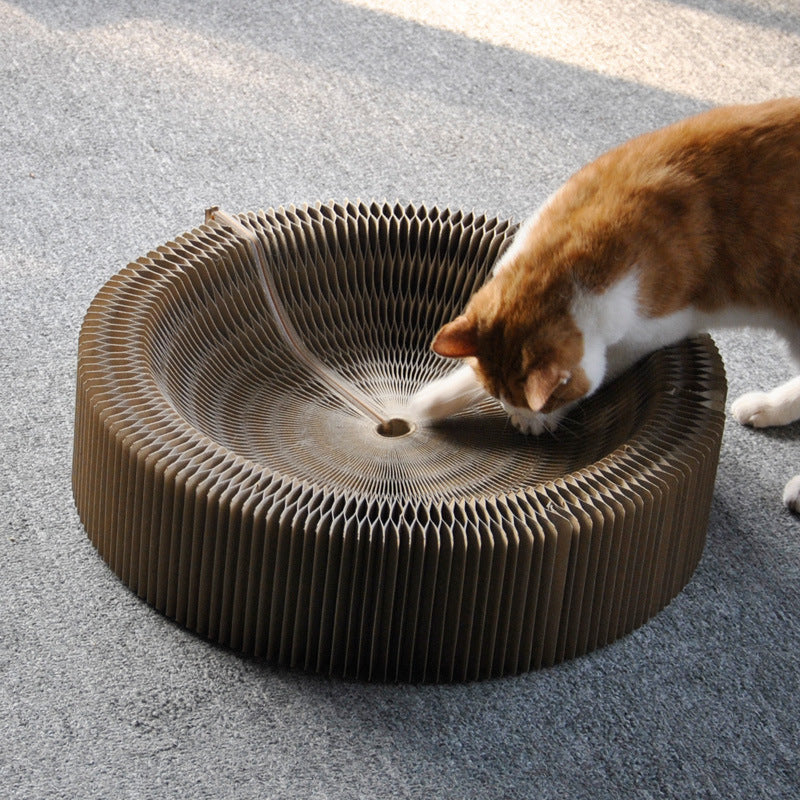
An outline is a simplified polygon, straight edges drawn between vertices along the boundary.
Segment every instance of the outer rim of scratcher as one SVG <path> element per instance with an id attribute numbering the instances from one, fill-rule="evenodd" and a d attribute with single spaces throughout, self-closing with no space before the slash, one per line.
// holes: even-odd
<path id="1" fill-rule="evenodd" d="M 702 555 L 724 421 L 725 379 L 721 359 L 708 335 L 656 352 L 580 407 L 563 435 L 535 440 L 510 432 L 492 402 L 438 428 L 421 427 L 394 441 L 380 436 L 294 362 L 266 312 L 258 269 L 243 243 L 219 227 L 202 225 L 125 267 L 102 287 L 86 312 L 79 339 L 72 493 L 81 519 L 100 555 L 132 590 L 167 616 L 214 642 L 290 667 L 373 680 L 455 681 L 518 673 L 586 653 L 635 629 L 665 606 L 687 583 Z M 251 212 L 238 218 L 258 235 L 297 329 L 308 334 L 307 346 L 375 399 L 388 415 L 399 415 L 413 390 L 448 368 L 427 346 L 432 334 L 477 289 L 516 228 L 509 221 L 435 207 L 370 202 L 343 202 Z"/>

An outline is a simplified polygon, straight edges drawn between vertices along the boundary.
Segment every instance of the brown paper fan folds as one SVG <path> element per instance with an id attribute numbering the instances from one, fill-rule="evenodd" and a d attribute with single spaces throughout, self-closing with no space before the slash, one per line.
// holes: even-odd
<path id="1" fill-rule="evenodd" d="M 720 357 L 707 335 L 655 353 L 580 405 L 557 434 L 528 438 L 513 431 L 500 407 L 490 400 L 434 427 L 403 416 L 409 398 L 421 385 L 453 368 L 429 350 L 430 339 L 482 283 L 515 230 L 508 221 L 435 208 L 346 202 L 236 216 L 237 229 L 213 219 L 124 268 L 101 289 L 87 311 L 79 341 L 73 486 L 78 513 L 99 553 L 130 588 L 154 607 L 206 638 L 281 665 L 376 680 L 451 681 L 517 673 L 588 652 L 638 627 L 670 601 L 688 581 L 702 554 L 722 432 L 725 383 Z"/>

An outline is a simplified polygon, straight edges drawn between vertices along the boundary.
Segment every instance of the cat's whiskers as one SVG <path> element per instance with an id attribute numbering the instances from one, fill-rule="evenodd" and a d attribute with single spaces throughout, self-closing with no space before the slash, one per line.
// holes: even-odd
<path id="1" fill-rule="evenodd" d="M 572 435 L 581 433 L 585 425 L 582 421 L 569 416 L 561 418 L 554 427 L 545 429 L 555 438 L 556 438 L 559 431 L 563 430 Z"/>

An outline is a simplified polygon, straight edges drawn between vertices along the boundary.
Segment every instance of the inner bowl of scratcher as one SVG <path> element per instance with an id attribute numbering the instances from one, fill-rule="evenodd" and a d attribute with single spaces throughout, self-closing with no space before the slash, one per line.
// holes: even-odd
<path id="1" fill-rule="evenodd" d="M 130 588 L 163 613 L 210 640 L 281 665 L 374 680 L 451 681 L 518 673 L 588 652 L 633 630 L 667 604 L 686 584 L 702 554 L 724 420 L 725 383 L 721 360 L 709 336 L 698 337 L 655 353 L 578 406 L 556 433 L 533 437 L 518 434 L 492 399 L 432 427 L 408 416 L 408 400 L 420 387 L 454 367 L 430 351 L 430 340 L 484 281 L 516 229 L 510 221 L 436 208 L 370 203 L 331 204 L 237 215 L 210 214 L 207 222 L 126 267 L 101 288 L 86 314 L 79 341 L 73 483 L 77 512 L 101 556 Z"/>

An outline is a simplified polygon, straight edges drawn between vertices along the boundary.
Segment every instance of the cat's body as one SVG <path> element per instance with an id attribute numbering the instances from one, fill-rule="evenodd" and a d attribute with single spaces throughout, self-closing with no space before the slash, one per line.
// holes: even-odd
<path id="1" fill-rule="evenodd" d="M 733 326 L 772 327 L 785 337 L 795 358 L 800 362 L 800 99 L 783 99 L 757 105 L 716 109 L 631 140 L 581 169 L 523 226 L 494 269 L 493 278 L 472 297 L 461 316 L 441 328 L 432 346 L 442 356 L 465 359 L 466 363 L 450 375 L 423 388 L 410 405 L 416 418 L 438 419 L 460 410 L 485 391 L 501 399 L 516 427 L 535 434 L 555 427 L 568 408 L 645 355 L 703 329 Z M 798 378 L 768 393 L 753 393 L 740 398 L 731 408 L 738 421 L 757 426 L 784 424 L 800 417 L 800 382 Z M 795 510 L 800 506 L 800 476 L 787 484 L 784 501 Z"/>

